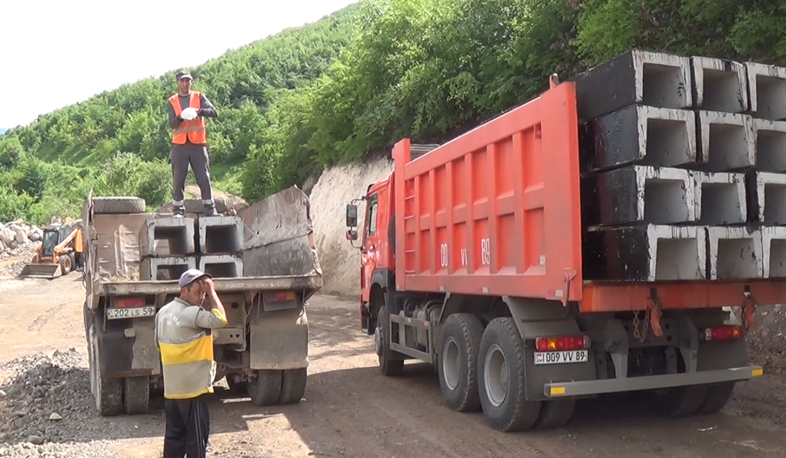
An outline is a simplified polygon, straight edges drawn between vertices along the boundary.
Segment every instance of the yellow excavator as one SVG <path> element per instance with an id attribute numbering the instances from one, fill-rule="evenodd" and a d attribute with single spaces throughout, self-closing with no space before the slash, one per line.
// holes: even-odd
<path id="1" fill-rule="evenodd" d="M 19 276 L 23 277 L 54 278 L 67 274 L 83 265 L 83 242 L 81 221 L 77 221 L 75 224 L 53 225 L 43 228 L 41 243 L 31 261 L 25 265 Z"/>

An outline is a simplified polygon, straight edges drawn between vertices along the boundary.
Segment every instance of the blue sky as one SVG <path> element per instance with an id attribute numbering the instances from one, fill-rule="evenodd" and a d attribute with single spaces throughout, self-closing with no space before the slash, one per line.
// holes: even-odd
<path id="1" fill-rule="evenodd" d="M 358 0 L 288 0 L 284 2 L 227 0 L 213 1 L 204 0 L 176 1 L 142 0 L 131 2 L 112 2 L 93 0 L 42 0 L 35 2 L 23 0 L 6 0 L 0 8 L 3 24 L 0 28 L 0 60 L 3 70 L 0 75 L 3 108 L 0 112 L 0 129 L 29 124 L 40 115 L 88 98 L 103 91 L 179 68 L 196 66 L 227 51 L 258 40 L 287 28 L 313 22 Z"/>

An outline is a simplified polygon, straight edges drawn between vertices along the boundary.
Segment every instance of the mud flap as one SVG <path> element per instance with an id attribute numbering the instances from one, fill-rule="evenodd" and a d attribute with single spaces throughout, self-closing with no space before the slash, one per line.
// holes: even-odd
<path id="1" fill-rule="evenodd" d="M 249 323 L 250 333 L 250 370 L 280 370 L 304 368 L 308 366 L 308 324 L 307 313 L 302 305 L 296 308 L 266 312 L 262 311 L 257 305 Z"/>
<path id="2" fill-rule="evenodd" d="M 154 329 L 154 320 L 149 318 L 144 319 L 122 320 L 117 320 L 107 323 L 107 330 L 97 332 L 101 348 L 110 348 L 111 352 L 102 353 L 99 361 L 101 374 L 107 377 L 128 377 L 160 374 L 160 360 L 158 351 L 155 346 Z"/>
<path id="3" fill-rule="evenodd" d="M 540 336 L 563 335 L 573 335 L 581 333 L 578 325 L 572 314 L 558 302 L 534 299 L 528 299 L 509 297 L 503 297 L 508 306 L 524 341 L 525 349 L 525 370 L 526 376 L 525 395 L 527 400 L 538 401 L 550 399 L 544 394 L 544 386 L 549 382 L 588 381 L 597 379 L 595 356 L 593 349 L 588 349 L 588 361 L 583 363 L 534 365 L 534 339 Z"/>

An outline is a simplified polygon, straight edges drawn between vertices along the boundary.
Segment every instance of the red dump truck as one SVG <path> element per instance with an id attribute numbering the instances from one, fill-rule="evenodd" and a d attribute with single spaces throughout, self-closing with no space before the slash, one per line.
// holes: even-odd
<path id="1" fill-rule="evenodd" d="M 360 309 L 361 328 L 374 338 L 381 371 L 388 376 L 400 375 L 408 358 L 434 364 L 445 405 L 458 412 L 482 410 L 490 426 L 503 432 L 564 426 L 571 418 L 576 400 L 608 393 L 644 391 L 654 407 L 673 417 L 720 411 L 728 401 L 736 383 L 763 375 L 762 367 L 750 364 L 744 337 L 756 306 L 786 302 L 786 289 L 781 279 L 730 279 L 608 281 L 587 279 L 586 253 L 596 249 L 582 224 L 580 137 L 576 82 L 552 82 L 550 89 L 530 101 L 446 143 L 416 155 L 408 138 L 393 146 L 394 172 L 386 179 L 368 186 L 366 195 L 346 205 L 347 240 L 361 242 Z M 648 246 L 629 251 L 635 256 L 648 257 Z M 361 228 L 357 227 L 359 210 L 365 214 Z"/>

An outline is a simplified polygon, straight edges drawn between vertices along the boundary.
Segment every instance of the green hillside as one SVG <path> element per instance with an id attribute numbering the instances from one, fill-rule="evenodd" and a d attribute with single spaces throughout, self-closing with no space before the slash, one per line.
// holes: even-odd
<path id="1" fill-rule="evenodd" d="M 583 69 L 634 47 L 638 48 L 778 63 L 786 63 L 786 0 L 767 2 L 735 2 L 728 0 L 363 0 L 317 23 L 284 32 L 228 53 L 195 69 L 196 89 L 203 90 L 220 111 L 220 120 L 208 123 L 211 157 L 217 187 L 253 200 L 302 180 L 326 166 L 343 161 L 357 160 L 386 148 L 405 135 L 420 141 L 441 141 L 532 97 L 547 86 L 547 75 L 556 72 L 564 79 Z M 0 140 L 0 220 L 22 216 L 36 220 L 47 219 L 51 212 L 74 212 L 90 185 L 100 194 L 116 193 L 141 195 L 154 207 L 170 198 L 171 177 L 167 161 L 169 134 L 166 123 L 166 99 L 174 90 L 174 70 L 164 75 L 130 84 L 43 116 L 28 126 L 9 131 Z"/>

